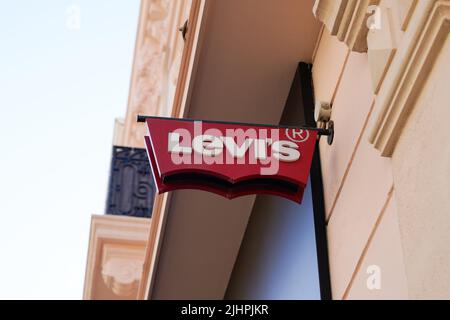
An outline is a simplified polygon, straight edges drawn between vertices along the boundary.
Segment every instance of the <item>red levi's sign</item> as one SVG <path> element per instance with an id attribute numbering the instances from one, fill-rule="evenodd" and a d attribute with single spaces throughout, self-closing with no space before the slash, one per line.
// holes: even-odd
<path id="1" fill-rule="evenodd" d="M 145 139 L 148 154 L 156 187 L 159 193 L 180 189 L 197 189 L 216 193 L 230 199 L 248 194 L 269 194 L 284 197 L 297 202 L 301 202 L 308 178 L 317 137 L 317 131 L 297 128 L 218 122 L 152 117 L 148 117 L 146 121 L 149 134 Z"/>

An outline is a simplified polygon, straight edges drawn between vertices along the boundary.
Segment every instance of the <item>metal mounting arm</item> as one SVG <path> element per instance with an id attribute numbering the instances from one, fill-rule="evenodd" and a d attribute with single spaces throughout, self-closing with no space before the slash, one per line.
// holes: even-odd
<path id="1" fill-rule="evenodd" d="M 303 129 L 311 131 L 317 131 L 319 136 L 327 136 L 327 141 L 330 146 L 333 142 L 334 136 L 334 125 L 333 121 L 327 121 L 327 128 L 319 128 L 299 126 L 294 126 L 272 125 L 265 125 L 263 126 L 271 127 L 284 128 Z M 212 123 L 227 124 L 234 124 L 252 126 L 262 126 L 262 124 L 248 123 L 236 122 L 218 121 L 200 120 L 196 119 L 176 118 L 149 116 L 137 115 L 137 122 L 144 122 L 148 119 L 169 119 L 181 121 L 199 121 Z"/>

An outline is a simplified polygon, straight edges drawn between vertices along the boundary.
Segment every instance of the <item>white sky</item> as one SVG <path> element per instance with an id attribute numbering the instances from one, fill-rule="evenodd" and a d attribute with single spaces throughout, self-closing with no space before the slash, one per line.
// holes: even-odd
<path id="1" fill-rule="evenodd" d="M 103 214 L 106 197 L 114 118 L 125 115 L 140 0 L 13 0 L 0 0 L 0 145 L 1 149 L 0 166 L 0 299 L 80 299 L 82 295 L 91 213 Z M 72 30 L 67 27 L 68 7 L 76 5 L 81 11 L 80 30 Z"/>

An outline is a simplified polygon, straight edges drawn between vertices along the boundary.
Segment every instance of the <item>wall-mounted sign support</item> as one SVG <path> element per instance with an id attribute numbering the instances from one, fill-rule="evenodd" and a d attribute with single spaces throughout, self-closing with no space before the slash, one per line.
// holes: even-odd
<path id="1" fill-rule="evenodd" d="M 300 129 L 312 131 L 317 131 L 318 136 L 327 136 L 328 138 L 327 140 L 329 145 L 331 145 L 333 141 L 334 137 L 334 123 L 331 119 L 330 121 L 326 122 L 327 126 L 326 128 L 319 128 L 303 126 L 286 126 L 280 125 L 282 126 L 272 125 L 265 125 L 263 126 L 270 127 L 285 128 Z M 216 121 L 208 121 L 206 122 L 211 122 L 223 124 L 237 124 L 249 126 L 261 126 L 261 124 L 250 123 L 238 122 Z M 164 117 L 147 116 L 141 115 L 137 115 L 137 122 L 144 123 L 147 119 L 156 118 L 162 118 Z M 180 118 L 176 118 L 176 120 L 183 121 L 205 121 L 205 120 L 186 119 Z M 171 117 L 167 119 L 172 119 Z"/>
<path id="2" fill-rule="evenodd" d="M 297 202 L 301 202 L 308 178 L 312 159 L 318 135 L 326 135 L 332 139 L 334 133 L 332 124 L 325 128 L 312 128 L 285 126 L 262 125 L 256 124 L 169 118 L 145 116 L 138 116 L 138 121 L 147 123 L 149 135 L 145 139 L 155 184 L 159 193 L 180 189 L 198 189 L 216 193 L 230 199 L 248 194 L 270 194 L 284 197 Z"/>

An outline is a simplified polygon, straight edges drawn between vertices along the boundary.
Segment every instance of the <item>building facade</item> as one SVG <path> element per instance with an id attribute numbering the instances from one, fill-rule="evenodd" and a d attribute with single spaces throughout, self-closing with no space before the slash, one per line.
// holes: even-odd
<path id="1" fill-rule="evenodd" d="M 284 0 L 280 1 L 142 0 L 126 119 L 116 121 L 107 214 L 92 217 L 84 299 L 301 299 L 405 299 L 450 298 L 450 252 L 448 248 L 450 223 L 450 145 L 445 124 L 448 115 L 450 60 L 449 24 L 450 0 Z M 302 205 L 294 205 L 270 196 L 245 196 L 231 201 L 202 191 L 183 190 L 155 196 L 149 169 L 139 161 L 144 145 L 145 126 L 136 122 L 137 114 L 199 119 L 274 124 L 311 124 L 320 126 L 330 120 L 334 121 L 335 135 L 332 146 L 322 137 L 318 143 L 317 174 L 311 172 L 311 191 Z M 316 275 L 308 280 L 300 276 L 306 270 Z"/>

